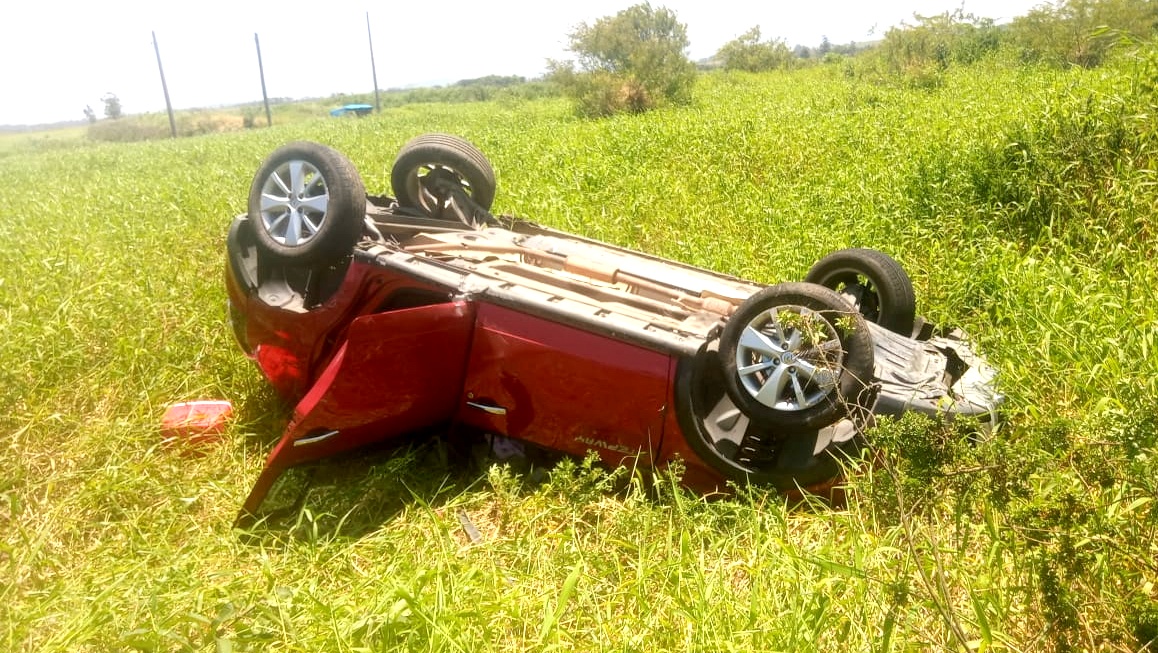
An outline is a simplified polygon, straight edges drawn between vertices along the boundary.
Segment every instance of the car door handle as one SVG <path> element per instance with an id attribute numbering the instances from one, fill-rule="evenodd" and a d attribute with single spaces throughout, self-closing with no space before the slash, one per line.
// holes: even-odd
<path id="1" fill-rule="evenodd" d="M 470 401 L 466 401 L 467 406 L 478 409 L 490 414 L 499 416 L 506 415 L 507 409 L 503 407 L 491 404 Z"/>
<path id="2" fill-rule="evenodd" d="M 293 442 L 294 447 L 311 445 L 328 439 L 340 434 L 338 430 L 330 430 L 298 439 Z"/>

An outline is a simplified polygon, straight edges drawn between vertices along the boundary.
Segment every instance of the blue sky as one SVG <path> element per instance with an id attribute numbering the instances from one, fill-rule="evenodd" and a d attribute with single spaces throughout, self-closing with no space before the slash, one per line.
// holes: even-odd
<path id="1" fill-rule="evenodd" d="M 176 109 L 260 101 L 261 93 L 253 33 L 260 35 L 268 91 L 271 97 L 322 97 L 338 92 L 372 91 L 365 13 L 369 12 L 380 88 L 446 83 L 490 74 L 536 76 L 544 71 L 547 58 L 566 58 L 567 34 L 579 23 L 590 22 L 636 3 L 632 0 L 591 0 L 559 3 L 500 0 L 439 0 L 435 2 L 377 3 L 355 0 L 248 2 L 244 0 L 201 0 L 197 2 L 35 1 L 8 3 L 0 31 L 0 60 L 5 62 L 0 103 L 0 124 L 32 124 L 82 118 L 86 104 L 101 115 L 103 94 L 116 93 L 128 114 L 165 109 L 150 32 L 156 32 L 171 98 Z M 759 24 L 764 39 L 779 38 L 790 44 L 817 45 L 825 35 L 833 44 L 872 39 L 916 14 L 932 15 L 957 9 L 1004 22 L 1042 3 L 1038 0 L 876 0 L 748 1 L 734 0 L 655 0 L 651 4 L 671 8 L 688 27 L 692 59 L 710 56 L 723 44 Z"/>

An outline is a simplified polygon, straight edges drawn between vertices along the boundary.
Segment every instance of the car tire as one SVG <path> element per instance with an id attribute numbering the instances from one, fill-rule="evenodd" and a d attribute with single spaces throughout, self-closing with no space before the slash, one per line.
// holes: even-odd
<path id="1" fill-rule="evenodd" d="M 465 140 L 452 135 L 433 133 L 419 136 L 406 143 L 401 149 L 392 168 L 391 184 L 400 206 L 416 208 L 428 215 L 435 216 L 438 212 L 439 197 L 435 192 L 435 183 L 448 182 L 458 184 L 483 210 L 489 210 L 493 202 L 496 190 L 495 174 L 490 164 L 480 150 Z"/>
<path id="2" fill-rule="evenodd" d="M 258 247 L 275 258 L 287 263 L 308 264 L 347 257 L 361 234 L 365 218 L 366 196 L 363 183 L 353 164 L 338 151 L 317 143 L 301 141 L 290 143 L 277 149 L 265 160 L 253 179 L 248 200 L 248 220 Z"/>
<path id="3" fill-rule="evenodd" d="M 742 303 L 728 320 L 721 334 L 719 349 L 726 391 L 737 407 L 752 419 L 770 425 L 786 433 L 814 431 L 851 416 L 859 419 L 861 413 L 871 408 L 874 355 L 872 339 L 864 318 L 833 290 L 812 283 L 796 282 L 773 285 L 761 290 Z"/>
<path id="4" fill-rule="evenodd" d="M 866 319 L 894 332 L 908 337 L 912 336 L 915 322 L 915 296 L 911 280 L 901 265 L 890 256 L 877 250 L 864 248 L 850 248 L 831 253 L 814 264 L 805 277 L 805 281 L 818 284 L 837 291 L 855 306 Z"/>
<path id="5" fill-rule="evenodd" d="M 685 441 L 701 459 L 728 480 L 736 483 L 769 486 L 781 492 L 824 487 L 842 474 L 843 464 L 858 457 L 864 443 L 863 432 L 872 417 L 869 413 L 861 415 L 862 421 L 841 420 L 816 431 L 787 433 L 773 424 L 765 424 L 751 419 L 737 408 L 725 390 L 724 375 L 716 340 L 705 344 L 695 356 L 683 358 L 678 362 L 675 389 L 675 406 L 677 419 Z"/>

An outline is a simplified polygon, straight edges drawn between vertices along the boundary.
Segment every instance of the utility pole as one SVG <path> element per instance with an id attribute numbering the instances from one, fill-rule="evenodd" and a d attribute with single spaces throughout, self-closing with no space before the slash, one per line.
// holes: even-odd
<path id="1" fill-rule="evenodd" d="M 159 48 L 155 34 L 155 30 L 151 32 L 164 96 L 166 104 L 172 139 L 177 137 L 174 114 L 169 95 L 159 52 Z"/>
<path id="2" fill-rule="evenodd" d="M 366 15 L 367 30 L 370 52 L 370 59 L 371 63 L 374 89 L 375 99 L 375 111 L 380 113 L 381 109 L 380 104 L 380 97 L 378 84 L 376 76 L 376 70 L 370 25 L 370 21 L 368 12 L 367 10 Z"/>
<path id="3" fill-rule="evenodd" d="M 267 119 L 267 127 L 272 127 L 272 119 L 265 81 L 260 45 L 258 34 L 255 32 L 254 36 L 259 68 L 264 107 Z"/>

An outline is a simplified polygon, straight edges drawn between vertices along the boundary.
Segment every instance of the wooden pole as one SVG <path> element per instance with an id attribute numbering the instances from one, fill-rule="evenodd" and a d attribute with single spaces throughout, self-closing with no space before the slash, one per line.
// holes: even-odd
<path id="1" fill-rule="evenodd" d="M 254 36 L 257 55 L 264 107 L 267 120 L 267 127 L 272 127 L 272 119 L 264 75 L 262 58 L 258 33 L 255 32 Z"/>
<path id="2" fill-rule="evenodd" d="M 367 30 L 370 52 L 370 59 L 371 63 L 375 98 L 375 110 L 380 113 L 380 97 L 378 84 L 376 74 L 376 70 L 369 15 L 367 10 L 366 15 L 366 20 Z"/>
<path id="3" fill-rule="evenodd" d="M 173 109 L 171 103 L 166 81 L 159 52 L 159 48 L 154 30 L 151 33 L 163 90 L 168 116 L 172 138 L 177 138 L 177 133 Z"/>

